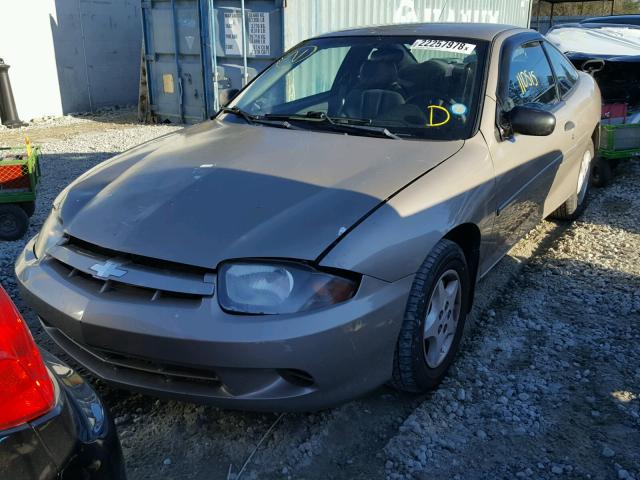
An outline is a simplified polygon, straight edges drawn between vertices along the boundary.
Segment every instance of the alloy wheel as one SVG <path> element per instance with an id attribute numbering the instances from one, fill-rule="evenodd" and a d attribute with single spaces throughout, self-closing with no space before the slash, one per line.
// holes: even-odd
<path id="1" fill-rule="evenodd" d="M 424 349 L 425 361 L 430 368 L 437 368 L 445 359 L 451 348 L 457 328 L 460 315 L 462 293 L 460 277 L 455 270 L 447 270 L 439 278 L 431 295 L 424 324 Z"/>
<path id="2" fill-rule="evenodd" d="M 588 149 L 584 154 L 581 162 L 577 185 L 578 205 L 582 203 L 586 195 L 588 183 L 589 172 L 592 159 L 591 153 Z"/>

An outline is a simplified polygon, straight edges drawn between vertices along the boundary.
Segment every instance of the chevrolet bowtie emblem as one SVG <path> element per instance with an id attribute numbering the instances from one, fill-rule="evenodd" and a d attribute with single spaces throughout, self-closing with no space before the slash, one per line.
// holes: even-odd
<path id="1" fill-rule="evenodd" d="M 127 270 L 119 268 L 121 264 L 117 262 L 109 260 L 101 264 L 95 264 L 89 269 L 95 272 L 95 277 L 106 279 L 104 278 L 114 277 L 118 278 L 121 277 L 127 273 Z"/>

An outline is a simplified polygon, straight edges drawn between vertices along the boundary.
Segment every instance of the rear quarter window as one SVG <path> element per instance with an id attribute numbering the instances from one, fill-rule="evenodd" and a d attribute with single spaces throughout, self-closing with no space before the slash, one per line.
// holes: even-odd
<path id="1" fill-rule="evenodd" d="M 546 50 L 557 79 L 558 86 L 560 93 L 563 97 L 571 91 L 578 81 L 579 75 L 572 63 L 558 50 L 548 42 L 545 42 L 545 50 Z"/>

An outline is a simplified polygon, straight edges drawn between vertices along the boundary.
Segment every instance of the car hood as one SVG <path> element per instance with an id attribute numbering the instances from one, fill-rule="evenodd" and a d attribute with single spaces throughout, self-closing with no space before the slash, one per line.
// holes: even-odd
<path id="1" fill-rule="evenodd" d="M 315 259 L 347 229 L 370 211 L 406 185 L 460 150 L 464 141 L 425 141 L 399 140 L 235 124 L 230 122 L 210 121 L 142 145 L 115 157 L 84 174 L 71 184 L 60 207 L 60 214 L 65 230 L 69 235 L 107 249 L 213 269 L 221 260 L 246 257 Z"/>

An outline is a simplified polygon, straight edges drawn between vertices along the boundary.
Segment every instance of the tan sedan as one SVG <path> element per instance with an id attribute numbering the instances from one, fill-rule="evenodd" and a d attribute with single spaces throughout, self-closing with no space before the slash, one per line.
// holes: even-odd
<path id="1" fill-rule="evenodd" d="M 127 151 L 75 180 L 58 198 L 44 227 L 19 258 L 15 269 L 25 298 L 41 317 L 45 330 L 74 358 L 103 379 L 136 390 L 236 408 L 285 410 L 322 408 L 355 397 L 389 381 L 402 390 L 420 392 L 438 385 L 456 355 L 476 284 L 526 232 L 547 216 L 571 221 L 585 206 L 600 114 L 600 94 L 592 78 L 576 71 L 565 57 L 536 32 L 503 25 L 427 24 L 378 27 L 332 33 L 300 43 L 264 71 L 212 120 Z"/>

